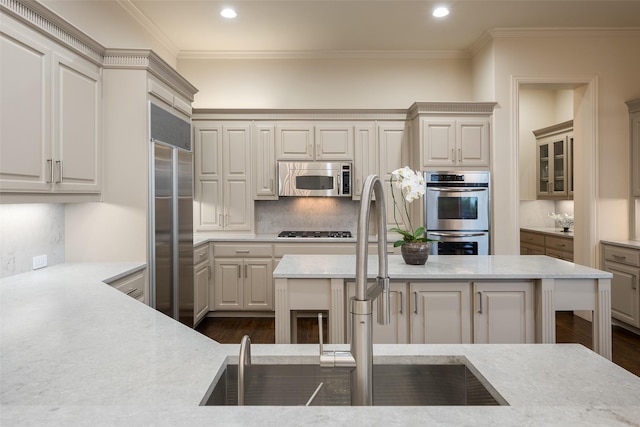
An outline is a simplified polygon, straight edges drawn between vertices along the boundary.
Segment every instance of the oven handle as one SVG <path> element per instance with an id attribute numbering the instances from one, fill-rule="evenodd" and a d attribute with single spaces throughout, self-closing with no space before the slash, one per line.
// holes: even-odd
<path id="1" fill-rule="evenodd" d="M 488 233 L 483 232 L 477 233 L 450 233 L 430 232 L 429 230 L 428 234 L 437 236 L 448 237 L 467 237 L 482 236 Z"/>
<path id="2" fill-rule="evenodd" d="M 458 187 L 427 187 L 427 190 L 437 191 L 444 192 L 477 192 L 488 191 L 488 187 L 476 187 L 472 188 Z"/>

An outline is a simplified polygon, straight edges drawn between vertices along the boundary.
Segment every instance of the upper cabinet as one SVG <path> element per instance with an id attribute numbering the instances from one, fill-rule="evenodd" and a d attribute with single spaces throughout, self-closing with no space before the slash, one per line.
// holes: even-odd
<path id="1" fill-rule="evenodd" d="M 0 49 L 2 56 L 0 63 L 0 86 L 2 93 L 0 100 L 0 188 L 4 201 L 36 200 L 52 201 L 97 200 L 101 191 L 102 71 L 99 61 L 88 55 L 81 55 L 55 40 L 33 30 L 18 20 L 3 13 L 0 22 Z M 78 41 L 72 33 L 69 38 L 93 52 L 101 47 L 88 40 Z"/>
<path id="2" fill-rule="evenodd" d="M 640 99 L 627 102 L 629 111 L 630 127 L 630 134 L 631 156 L 632 162 L 631 166 L 632 186 L 632 193 L 633 197 L 640 197 Z"/>
<path id="3" fill-rule="evenodd" d="M 571 120 L 556 125 L 533 131 L 536 138 L 536 193 L 538 199 L 573 199 L 573 121 Z"/>
<path id="4" fill-rule="evenodd" d="M 276 146 L 277 160 L 325 161 L 344 160 L 353 161 L 354 153 L 354 128 L 353 123 L 345 122 L 338 122 L 334 123 L 328 122 L 317 123 L 309 122 L 279 122 L 276 127 Z"/>
<path id="5" fill-rule="evenodd" d="M 409 117 L 412 121 L 413 143 L 414 156 L 417 160 L 413 167 L 422 170 L 445 168 L 461 169 L 470 167 L 485 169 L 490 168 L 490 155 L 491 135 L 490 131 L 491 117 L 495 103 L 427 103 L 421 102 L 413 105 L 409 110 Z"/>

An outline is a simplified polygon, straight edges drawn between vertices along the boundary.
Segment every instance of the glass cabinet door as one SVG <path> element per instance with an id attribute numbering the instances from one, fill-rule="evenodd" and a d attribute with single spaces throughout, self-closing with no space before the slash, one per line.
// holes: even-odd
<path id="1" fill-rule="evenodd" d="M 538 184 L 538 189 L 537 191 L 538 195 L 543 194 L 548 194 L 549 188 L 549 144 L 540 144 L 538 147 L 538 177 L 539 175 Z"/>
<path id="2" fill-rule="evenodd" d="M 553 194 L 560 193 L 566 194 L 565 169 L 565 141 L 563 140 L 553 142 L 553 179 L 552 192 Z"/>

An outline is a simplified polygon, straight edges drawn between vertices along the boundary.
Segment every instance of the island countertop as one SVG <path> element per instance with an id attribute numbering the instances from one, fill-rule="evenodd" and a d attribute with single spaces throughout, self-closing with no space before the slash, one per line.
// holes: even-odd
<path id="1" fill-rule="evenodd" d="M 384 363 L 384 359 L 425 357 L 440 360 L 455 356 L 467 359 L 511 406 L 495 407 L 416 407 L 409 408 L 291 407 L 207 407 L 199 406 L 226 365 L 237 361 L 238 345 L 220 344 L 112 288 L 103 282 L 139 266 L 133 264 L 64 264 L 0 280 L 0 424 L 9 426 L 54 425 L 196 425 L 200 424 L 273 426 L 318 424 L 327 425 L 546 425 L 636 425 L 640 417 L 640 379 L 580 345 L 375 345 L 373 363 Z M 253 345 L 253 363 L 317 363 L 318 345 Z M 347 348 L 344 344 L 332 348 Z"/>
<path id="2" fill-rule="evenodd" d="M 601 279 L 612 278 L 611 273 L 546 256 L 529 255 L 525 256 L 513 255 L 486 255 L 470 256 L 448 255 L 431 255 L 424 266 L 406 265 L 400 255 L 388 255 L 388 273 L 390 278 L 399 280 L 424 279 L 444 279 L 467 280 L 511 278 L 533 279 L 556 278 L 571 279 L 575 278 Z M 273 278 L 338 278 L 351 279 L 355 278 L 356 255 L 285 255 L 273 272 Z M 368 276 L 374 279 L 377 275 L 377 256 L 370 256 L 368 258 Z"/>

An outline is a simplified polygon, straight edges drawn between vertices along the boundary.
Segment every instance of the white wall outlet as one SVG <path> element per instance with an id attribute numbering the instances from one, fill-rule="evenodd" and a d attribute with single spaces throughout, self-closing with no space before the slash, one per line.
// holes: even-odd
<path id="1" fill-rule="evenodd" d="M 47 255 L 41 255 L 33 257 L 33 270 L 43 268 L 47 266 Z"/>

